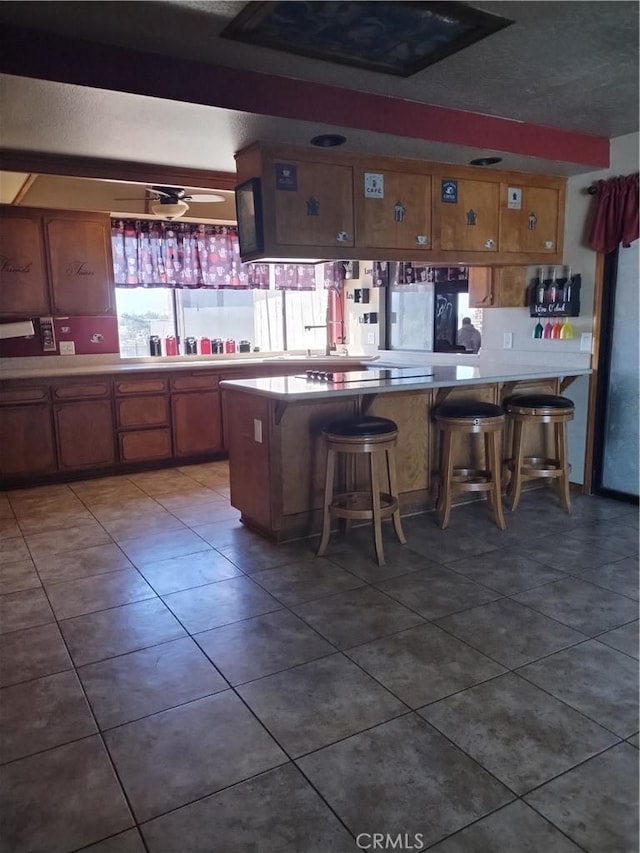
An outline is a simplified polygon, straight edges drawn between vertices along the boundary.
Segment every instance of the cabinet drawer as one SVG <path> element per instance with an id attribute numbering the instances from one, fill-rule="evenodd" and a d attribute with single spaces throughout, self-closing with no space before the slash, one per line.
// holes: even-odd
<path id="1" fill-rule="evenodd" d="M 49 400 L 49 392 L 47 386 L 31 386 L 25 387 L 4 388 L 0 389 L 0 405 L 5 404 L 26 403 L 43 402 Z"/>
<path id="2" fill-rule="evenodd" d="M 217 388 L 220 378 L 220 373 L 211 373 L 199 374 L 189 374 L 172 377 L 170 381 L 172 391 L 207 390 Z"/>
<path id="3" fill-rule="evenodd" d="M 162 429 L 156 429 L 125 432 L 119 434 L 119 446 L 120 460 L 124 462 L 168 458 L 172 457 L 171 434 L 169 427 Z"/>
<path id="4" fill-rule="evenodd" d="M 141 427 L 163 425 L 168 424 L 169 418 L 169 412 L 168 397 L 162 396 L 147 396 L 121 399 L 116 400 L 117 422 L 119 428 Z"/>
<path id="5" fill-rule="evenodd" d="M 100 398 L 109 396 L 110 392 L 110 380 L 89 380 L 84 382 L 76 382 L 53 386 L 53 393 L 54 399 L 59 400 L 91 398 Z"/>
<path id="6" fill-rule="evenodd" d="M 129 378 L 125 379 L 115 378 L 115 388 L 118 395 L 123 395 L 162 393 L 166 393 L 168 389 L 167 377 L 146 377 L 133 379 Z"/>

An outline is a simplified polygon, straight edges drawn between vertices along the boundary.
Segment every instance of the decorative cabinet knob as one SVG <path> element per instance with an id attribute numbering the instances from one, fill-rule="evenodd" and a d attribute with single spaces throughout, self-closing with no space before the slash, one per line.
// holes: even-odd
<path id="1" fill-rule="evenodd" d="M 428 237 L 424 235 L 417 235 L 416 241 L 418 245 L 427 245 L 429 241 L 428 242 Z"/>
<path id="2" fill-rule="evenodd" d="M 490 238 L 485 241 L 485 248 L 488 249 L 493 249 L 495 245 L 495 241 Z"/>
<path id="3" fill-rule="evenodd" d="M 339 231 L 335 239 L 339 242 L 344 242 L 348 241 L 348 236 L 347 232 L 343 231 Z"/>
<path id="4" fill-rule="evenodd" d="M 545 241 L 545 249 L 547 250 L 551 250 L 554 248 L 554 244 L 553 241 Z"/>

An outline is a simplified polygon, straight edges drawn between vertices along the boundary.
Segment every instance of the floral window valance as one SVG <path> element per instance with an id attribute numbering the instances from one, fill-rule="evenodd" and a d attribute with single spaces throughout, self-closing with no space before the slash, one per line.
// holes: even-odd
<path id="1" fill-rule="evenodd" d="M 229 289 L 269 289 L 272 265 L 261 263 L 241 263 L 238 236 L 236 227 L 183 222 L 179 223 L 150 220 L 112 220 L 112 243 L 115 283 L 117 287 L 150 287 Z M 320 284 L 320 276 L 325 289 L 340 288 L 344 279 L 344 267 L 339 261 L 322 265 L 286 263 L 273 265 L 273 276 L 276 290 L 312 291 Z"/>

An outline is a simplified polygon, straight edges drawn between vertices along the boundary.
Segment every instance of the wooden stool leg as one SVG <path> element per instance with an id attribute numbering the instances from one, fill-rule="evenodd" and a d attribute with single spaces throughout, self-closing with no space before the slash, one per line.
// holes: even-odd
<path id="1" fill-rule="evenodd" d="M 559 478 L 560 482 L 560 491 L 562 506 L 569 515 L 571 512 L 568 453 L 567 431 L 566 422 L 560 422 L 555 425 L 558 432 L 558 442 L 560 449 L 560 454 L 559 463 L 562 469 L 562 476 Z"/>
<path id="2" fill-rule="evenodd" d="M 487 432 L 484 435 L 485 459 L 485 469 L 488 473 L 489 476 L 492 476 L 493 467 L 492 454 L 492 447 L 493 437 L 491 433 Z M 494 509 L 493 490 L 491 489 L 486 492 L 487 502 L 491 511 L 495 513 Z"/>
<path id="3" fill-rule="evenodd" d="M 509 506 L 511 511 L 515 510 L 519 503 L 522 485 L 522 469 L 524 453 L 523 428 L 523 422 L 517 419 L 514 424 L 513 441 L 513 470 L 511 480 L 509 486 Z"/>
<path id="4" fill-rule="evenodd" d="M 490 461 L 491 459 L 490 474 L 492 479 L 493 505 L 493 511 L 497 526 L 502 530 L 506 530 L 506 525 L 503 512 L 502 501 L 502 483 L 501 460 L 501 434 L 498 430 L 491 434 L 490 444 L 491 448 Z"/>
<path id="5" fill-rule="evenodd" d="M 381 517 L 380 494 L 375 454 L 369 453 L 371 488 L 374 537 L 376 556 L 380 566 L 385 565 L 382 536 Z"/>
<path id="6" fill-rule="evenodd" d="M 441 515 L 441 529 L 445 529 L 448 525 L 451 511 L 452 495 L 453 455 L 453 433 L 444 429 L 442 441 L 442 462 L 440 494 L 441 495 L 439 508 Z"/>
<path id="7" fill-rule="evenodd" d="M 386 451 L 387 470 L 389 482 L 390 495 L 394 499 L 398 501 L 396 468 L 395 461 L 395 453 L 394 448 Z M 401 522 L 400 509 L 398 505 L 398 509 L 392 515 L 393 524 L 396 535 L 401 544 L 405 544 L 407 540 L 404 534 Z"/>
<path id="8" fill-rule="evenodd" d="M 317 556 L 322 556 L 325 552 L 329 541 L 331 530 L 331 515 L 330 508 L 333 497 L 333 488 L 336 453 L 335 449 L 329 448 L 327 454 L 325 480 L 324 502 L 323 513 L 323 526 L 320 544 L 317 552 Z"/>

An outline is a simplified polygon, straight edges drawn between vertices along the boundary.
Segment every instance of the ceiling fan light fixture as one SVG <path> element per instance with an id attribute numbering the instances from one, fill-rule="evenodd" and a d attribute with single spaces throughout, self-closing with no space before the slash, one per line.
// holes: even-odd
<path id="1" fill-rule="evenodd" d="M 151 204 L 151 209 L 152 213 L 163 218 L 171 221 L 184 215 L 189 209 L 189 205 L 183 201 L 179 200 L 174 202 L 164 202 L 162 201 Z"/>

